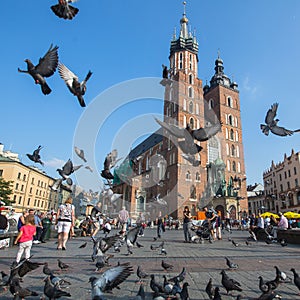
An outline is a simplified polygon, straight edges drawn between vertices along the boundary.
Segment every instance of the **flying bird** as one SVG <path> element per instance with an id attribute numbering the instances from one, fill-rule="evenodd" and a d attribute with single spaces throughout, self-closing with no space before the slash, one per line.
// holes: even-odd
<path id="1" fill-rule="evenodd" d="M 57 169 L 57 171 L 59 174 L 63 179 L 64 180 L 66 180 L 69 185 L 72 185 L 73 182 L 71 178 L 68 177 L 74 172 L 78 170 L 83 165 L 74 166 L 71 160 L 69 159 L 62 168 L 63 169 Z"/>
<path id="2" fill-rule="evenodd" d="M 93 172 L 93 168 L 89 166 L 85 166 L 85 169 L 88 169 L 92 174 Z"/>
<path id="3" fill-rule="evenodd" d="M 126 265 L 122 265 L 110 268 L 103 273 L 101 274 L 99 278 L 93 276 L 89 278 L 89 282 L 91 283 L 92 293 L 92 299 L 103 299 L 102 295 L 106 292 L 111 292 L 113 288 L 116 288 L 132 274 L 133 270 L 132 266 L 131 266 L 127 264 Z"/>
<path id="4" fill-rule="evenodd" d="M 55 13 L 54 14 L 60 18 L 71 20 L 75 17 L 79 10 L 79 9 L 74 7 L 68 4 L 76 1 L 74 0 L 58 0 L 58 4 L 56 5 L 51 6 L 51 10 Z"/>
<path id="5" fill-rule="evenodd" d="M 268 111 L 265 118 L 265 123 L 267 124 L 261 124 L 260 127 L 263 133 L 268 136 L 270 131 L 274 134 L 280 136 L 290 136 L 294 134 L 292 133 L 299 132 L 300 132 L 300 129 L 294 130 L 290 130 L 283 127 L 277 126 L 277 124 L 279 121 L 279 119 L 275 119 L 277 112 L 278 107 L 279 103 L 274 103 Z"/>
<path id="6" fill-rule="evenodd" d="M 114 177 L 110 170 L 111 170 L 121 158 L 117 158 L 118 153 L 116 149 L 114 149 L 108 154 L 107 155 L 104 162 L 104 167 L 102 171 L 101 172 L 101 176 L 106 179 L 109 180 L 115 179 L 114 178 Z"/>
<path id="7" fill-rule="evenodd" d="M 60 187 L 63 181 L 63 180 L 64 179 L 60 178 L 56 180 L 52 186 L 50 186 L 51 190 L 55 191 L 59 191 L 58 190 Z"/>
<path id="8" fill-rule="evenodd" d="M 90 77 L 91 77 L 92 73 L 90 70 L 82 82 L 79 82 L 78 76 L 76 75 L 71 71 L 64 65 L 60 62 L 58 66 L 58 71 L 60 75 L 60 76 L 65 82 L 68 88 L 73 95 L 77 97 L 78 100 L 81 107 L 85 107 L 86 105 L 83 96 L 85 94 L 86 90 L 86 84 Z"/>
<path id="9" fill-rule="evenodd" d="M 81 158 L 84 162 L 88 162 L 87 161 L 84 154 L 84 150 L 77 148 L 79 147 L 74 146 L 74 150 L 78 157 Z"/>
<path id="10" fill-rule="evenodd" d="M 36 163 L 40 163 L 43 167 L 44 165 L 44 164 L 41 160 L 40 151 L 42 148 L 41 144 L 40 146 L 39 144 L 38 148 L 33 151 L 33 154 L 26 154 L 28 158 L 32 161 Z"/>
<path id="11" fill-rule="evenodd" d="M 46 81 L 44 77 L 49 77 L 53 75 L 58 65 L 58 46 L 53 47 L 52 43 L 47 53 L 43 57 L 39 59 L 39 63 L 35 66 L 34 65 L 29 59 L 24 59 L 27 64 L 27 70 L 22 70 L 18 68 L 18 72 L 26 73 L 32 76 L 36 84 L 40 84 L 41 85 L 41 89 L 44 95 L 47 95 L 51 93 L 51 90 Z"/>

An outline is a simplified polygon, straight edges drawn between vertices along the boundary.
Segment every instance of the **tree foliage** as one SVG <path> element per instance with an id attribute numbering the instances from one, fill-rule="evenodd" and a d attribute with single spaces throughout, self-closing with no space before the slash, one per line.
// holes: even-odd
<path id="1" fill-rule="evenodd" d="M 10 196 L 11 196 L 13 192 L 12 187 L 13 181 L 7 181 L 0 177 L 0 200 L 4 202 L 5 202 L 6 205 L 9 205 L 11 203 Z"/>

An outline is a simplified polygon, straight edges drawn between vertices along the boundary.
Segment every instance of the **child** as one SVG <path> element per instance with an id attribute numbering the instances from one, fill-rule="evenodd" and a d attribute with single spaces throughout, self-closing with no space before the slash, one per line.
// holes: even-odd
<path id="1" fill-rule="evenodd" d="M 28 259 L 30 258 L 30 252 L 32 245 L 33 237 L 36 233 L 36 228 L 35 224 L 34 215 L 28 215 L 25 219 L 25 225 L 23 225 L 20 229 L 20 231 L 14 243 L 16 245 L 19 241 L 19 250 L 17 254 L 16 261 L 16 263 L 19 263 L 21 259 L 22 255 L 25 249 L 25 258 Z"/>

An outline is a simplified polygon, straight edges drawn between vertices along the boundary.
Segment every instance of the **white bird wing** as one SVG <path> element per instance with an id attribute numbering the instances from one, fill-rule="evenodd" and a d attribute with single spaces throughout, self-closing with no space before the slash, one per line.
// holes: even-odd
<path id="1" fill-rule="evenodd" d="M 60 76 L 65 82 L 69 88 L 70 89 L 72 89 L 73 80 L 76 79 L 78 82 L 78 76 L 77 76 L 63 64 L 61 63 L 59 63 L 58 67 L 58 71 L 60 75 Z"/>

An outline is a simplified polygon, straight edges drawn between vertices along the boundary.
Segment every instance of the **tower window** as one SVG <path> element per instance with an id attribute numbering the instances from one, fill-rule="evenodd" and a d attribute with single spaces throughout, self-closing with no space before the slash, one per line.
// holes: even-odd
<path id="1" fill-rule="evenodd" d="M 186 116 L 184 114 L 183 119 L 183 127 L 186 127 L 187 122 L 186 121 Z"/>
<path id="2" fill-rule="evenodd" d="M 214 100 L 213 99 L 209 99 L 208 103 L 208 107 L 209 109 L 213 109 L 214 107 Z"/>
<path id="3" fill-rule="evenodd" d="M 188 95 L 191 99 L 194 95 L 194 92 L 192 87 L 189 87 L 188 90 Z"/>
<path id="4" fill-rule="evenodd" d="M 241 166 L 239 161 L 237 165 L 238 166 L 238 170 L 237 170 L 240 174 L 241 170 Z"/>
<path id="5" fill-rule="evenodd" d="M 234 140 L 234 132 L 232 128 L 230 131 L 230 139 L 233 140 Z"/>
<path id="6" fill-rule="evenodd" d="M 201 181 L 200 173 L 198 172 L 196 172 L 195 179 L 198 183 L 199 182 Z"/>
<path id="7" fill-rule="evenodd" d="M 183 55 L 181 52 L 179 55 L 179 69 L 182 69 L 183 67 Z"/>
<path id="8" fill-rule="evenodd" d="M 232 163 L 232 171 L 236 172 L 236 164 L 234 160 Z"/>
<path id="9" fill-rule="evenodd" d="M 193 101 L 190 101 L 189 104 L 189 113 L 193 113 L 193 109 L 194 111 L 193 106 Z"/>
<path id="10" fill-rule="evenodd" d="M 229 115 L 228 117 L 228 121 L 231 126 L 233 126 L 233 119 L 232 115 Z"/>
<path id="11" fill-rule="evenodd" d="M 194 83 L 193 80 L 193 75 L 191 74 L 189 74 L 189 84 L 193 84 Z"/>
<path id="12" fill-rule="evenodd" d="M 231 155 L 234 156 L 235 156 L 235 147 L 233 144 L 231 147 Z"/>
<path id="13" fill-rule="evenodd" d="M 187 171 L 186 174 L 185 179 L 186 177 L 186 181 L 190 181 L 191 179 L 191 175 L 190 171 Z"/>
<path id="14" fill-rule="evenodd" d="M 193 61 L 193 57 L 190 53 L 189 58 L 189 69 L 192 70 Z M 192 82 L 191 83 L 192 85 Z"/>
<path id="15" fill-rule="evenodd" d="M 231 97 L 228 97 L 227 100 L 227 104 L 229 107 L 233 107 L 233 102 Z"/>
<path id="16" fill-rule="evenodd" d="M 196 199 L 196 189 L 194 185 L 192 185 L 190 189 L 190 198 L 192 199 Z"/>
<path id="17" fill-rule="evenodd" d="M 186 103 L 186 99 L 183 99 L 183 110 L 186 111 L 186 105 L 187 107 Z"/>
<path id="18" fill-rule="evenodd" d="M 189 122 L 191 130 L 192 128 L 193 130 L 195 126 L 194 122 L 194 118 L 190 118 Z"/>

